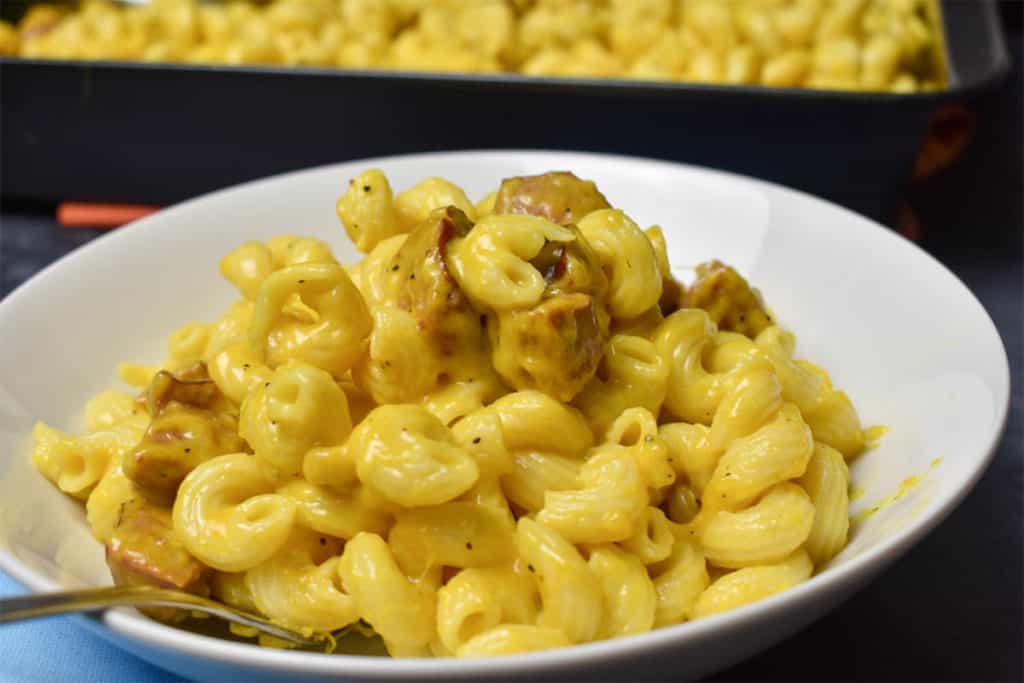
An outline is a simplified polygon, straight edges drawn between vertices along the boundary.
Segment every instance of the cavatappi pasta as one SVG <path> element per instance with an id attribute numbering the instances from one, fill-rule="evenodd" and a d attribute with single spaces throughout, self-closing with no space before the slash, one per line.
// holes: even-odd
<path id="1" fill-rule="evenodd" d="M 141 392 L 104 391 L 86 404 L 84 436 L 73 436 L 41 423 L 35 429 L 34 463 L 60 490 L 82 501 L 117 583 L 152 583 L 208 595 L 296 630 L 325 634 L 357 624 L 374 630 L 393 656 L 487 656 L 543 649 L 633 634 L 738 607 L 795 585 L 828 563 L 847 543 L 850 460 L 865 448 L 865 435 L 851 402 L 819 366 L 795 358 L 795 337 L 778 325 L 759 294 L 733 269 L 716 261 L 699 266 L 688 286 L 672 275 L 662 228 L 641 229 L 623 210 L 611 207 L 596 186 L 565 171 L 510 179 L 476 205 L 449 181 L 432 177 L 395 195 L 384 173 L 372 169 L 353 179 L 336 205 L 343 227 L 366 258 L 343 267 L 322 241 L 290 235 L 239 245 L 219 265 L 240 296 L 217 321 L 187 324 L 170 335 L 166 360 L 158 366 L 122 365 L 122 378 Z"/>
<path id="2" fill-rule="evenodd" d="M 197 0 L 153 0 L 140 6 L 119 6 L 108 0 L 86 0 L 77 7 L 35 4 L 16 26 L 0 22 L 0 53 L 30 58 L 97 59 L 214 64 L 250 64 L 466 72 L 511 72 L 534 76 L 619 78 L 907 93 L 944 87 L 946 78 L 942 32 L 937 0 L 275 0 L 261 5 L 247 2 L 202 3 Z M 423 187 L 421 193 L 437 192 L 439 188 Z"/>

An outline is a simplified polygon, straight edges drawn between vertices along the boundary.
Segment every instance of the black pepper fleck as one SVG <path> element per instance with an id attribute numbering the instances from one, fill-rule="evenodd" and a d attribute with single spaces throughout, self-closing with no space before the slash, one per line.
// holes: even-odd
<path id="1" fill-rule="evenodd" d="M 476 437 L 473 439 L 473 443 L 475 444 L 479 444 L 481 441 L 481 437 Z"/>
<path id="2" fill-rule="evenodd" d="M 190 447 L 186 447 L 184 450 L 185 453 L 191 453 L 191 449 Z"/>
<path id="3" fill-rule="evenodd" d="M 366 192 L 370 192 L 372 186 L 366 185 L 363 186 L 363 191 Z"/>
<path id="4" fill-rule="evenodd" d="M 468 541 L 467 541 L 465 545 L 467 550 L 472 550 L 473 548 L 472 543 Z"/>

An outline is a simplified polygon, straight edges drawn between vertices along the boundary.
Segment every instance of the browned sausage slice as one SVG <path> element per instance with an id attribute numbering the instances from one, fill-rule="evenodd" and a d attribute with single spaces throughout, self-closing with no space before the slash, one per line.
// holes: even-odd
<path id="1" fill-rule="evenodd" d="M 697 278 L 685 295 L 686 306 L 692 308 L 700 308 L 705 310 L 720 329 L 737 332 L 753 338 L 764 329 L 774 323 L 768 312 L 759 292 L 751 287 L 739 273 L 729 266 L 716 260 L 697 266 Z"/>
<path id="2" fill-rule="evenodd" d="M 553 171 L 541 175 L 512 177 L 503 180 L 495 201 L 494 214 L 528 214 L 542 217 L 559 224 L 574 224 L 590 212 L 600 209 L 611 208 L 607 200 L 592 181 L 580 179 L 571 172 Z"/>

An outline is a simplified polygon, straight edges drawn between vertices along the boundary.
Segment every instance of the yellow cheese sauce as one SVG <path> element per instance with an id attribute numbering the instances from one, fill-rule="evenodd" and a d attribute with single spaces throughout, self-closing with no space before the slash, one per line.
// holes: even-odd
<path id="1" fill-rule="evenodd" d="M 890 431 L 890 427 L 883 425 L 874 425 L 863 430 L 864 437 L 866 445 L 866 449 L 873 449 L 879 446 L 882 438 Z"/>
<path id="2" fill-rule="evenodd" d="M 919 484 L 921 480 L 920 476 L 914 475 L 903 480 L 895 493 L 882 499 L 877 503 L 871 507 L 862 511 L 851 518 L 851 522 L 854 526 L 860 524 L 880 510 L 900 500 L 905 497 L 907 493 Z"/>
<path id="3" fill-rule="evenodd" d="M 890 427 L 886 425 L 874 425 L 863 430 L 865 445 L 864 452 L 877 448 L 880 444 L 883 437 L 890 431 Z M 867 491 L 862 483 L 851 483 L 848 495 L 849 502 L 852 503 L 864 496 Z"/>
<path id="4" fill-rule="evenodd" d="M 896 492 L 880 500 L 875 504 L 851 517 L 851 525 L 859 525 L 879 511 L 904 498 L 907 494 L 921 483 L 922 477 L 917 474 L 904 479 L 900 484 Z M 864 495 L 864 490 L 860 487 L 851 488 L 850 498 L 851 502 Z M 941 456 L 931 461 L 929 470 L 934 469 L 944 460 Z"/>
<path id="5" fill-rule="evenodd" d="M 867 490 L 861 485 L 856 484 L 851 486 L 849 493 L 849 502 L 851 503 L 863 497 Z"/>

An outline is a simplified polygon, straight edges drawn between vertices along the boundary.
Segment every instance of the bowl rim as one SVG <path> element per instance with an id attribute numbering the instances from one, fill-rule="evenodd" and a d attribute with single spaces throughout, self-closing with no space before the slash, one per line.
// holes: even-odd
<path id="1" fill-rule="evenodd" d="M 448 160 L 466 161 L 478 157 L 509 160 L 540 160 L 554 156 L 563 164 L 576 162 L 639 166 L 706 175 L 733 183 L 747 183 L 790 201 L 845 215 L 848 229 L 879 233 L 939 268 L 945 277 L 951 278 L 985 322 L 985 332 L 1000 350 L 1000 388 L 994 397 L 995 427 L 975 452 L 966 477 L 928 513 L 916 517 L 899 530 L 855 556 L 787 590 L 730 611 L 636 635 L 537 652 L 478 659 L 426 658 L 397 659 L 375 656 L 327 654 L 281 650 L 221 639 L 167 626 L 132 611 L 111 610 L 82 622 L 113 643 L 116 635 L 149 646 L 225 664 L 253 667 L 272 673 L 347 675 L 384 680 L 414 674 L 420 677 L 456 678 L 482 675 L 495 676 L 551 672 L 557 669 L 597 665 L 667 647 L 682 637 L 697 639 L 752 621 L 766 621 L 814 602 L 822 591 L 851 591 L 889 565 L 943 521 L 964 499 L 990 465 L 1007 425 L 1010 401 L 1010 370 L 1005 345 L 991 317 L 964 282 L 927 251 L 877 222 L 819 197 L 773 182 L 701 166 L 634 156 L 540 149 L 491 149 L 428 152 L 350 160 L 291 171 L 220 189 L 171 206 L 97 238 L 48 265 L 0 301 L 0 324 L 16 304 L 31 296 L 35 286 L 72 261 L 121 238 L 125 234 L 159 229 L 163 221 L 186 215 L 196 204 L 219 200 L 230 193 L 255 190 L 282 181 L 356 165 L 370 167 L 432 159 L 439 165 Z M 19 562 L 4 546 L 0 546 L 0 569 L 34 592 L 61 590 L 59 585 Z"/>

